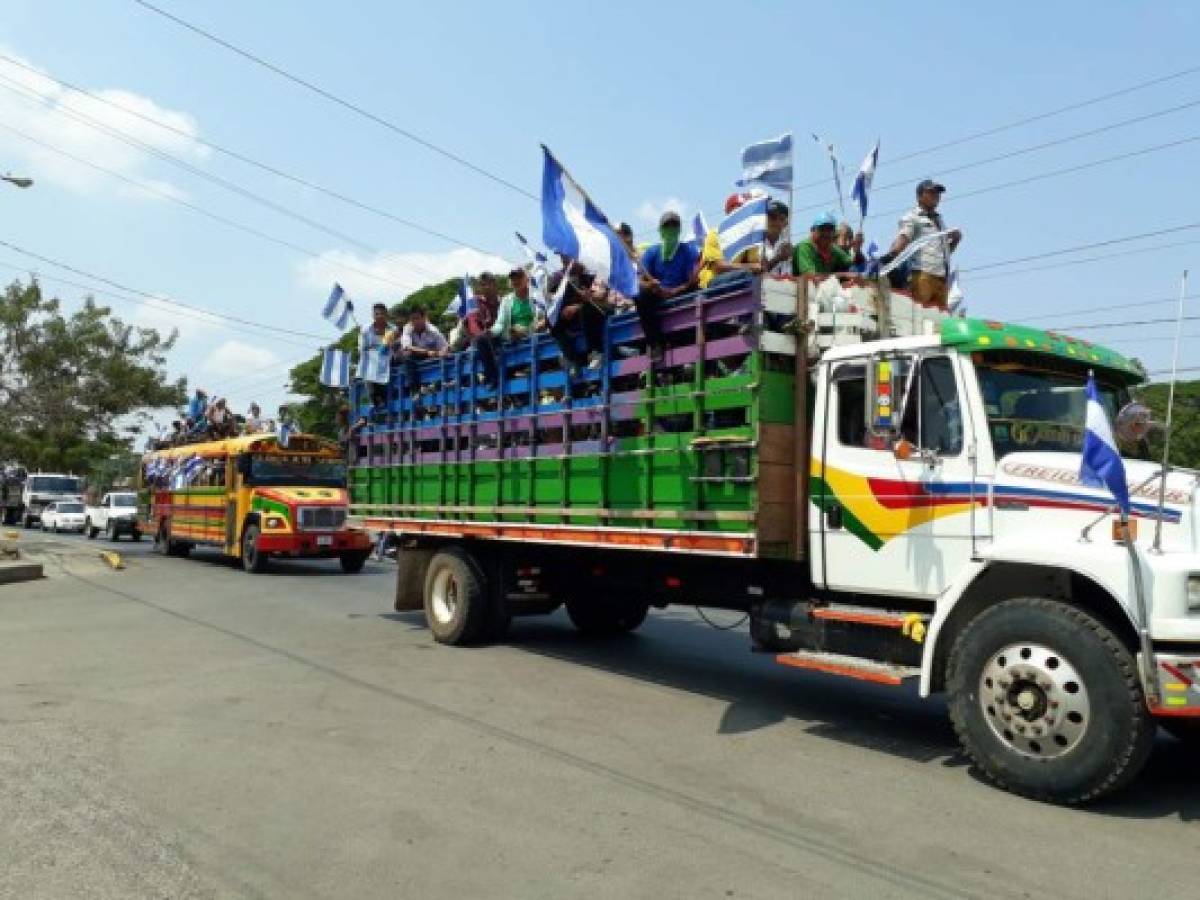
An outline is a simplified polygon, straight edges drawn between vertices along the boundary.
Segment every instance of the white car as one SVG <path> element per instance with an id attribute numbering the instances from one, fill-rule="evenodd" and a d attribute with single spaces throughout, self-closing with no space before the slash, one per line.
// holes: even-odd
<path id="1" fill-rule="evenodd" d="M 83 531 L 85 522 L 85 508 L 83 503 L 75 501 L 60 501 L 50 504 L 43 509 L 41 516 L 41 527 L 43 531 Z"/>

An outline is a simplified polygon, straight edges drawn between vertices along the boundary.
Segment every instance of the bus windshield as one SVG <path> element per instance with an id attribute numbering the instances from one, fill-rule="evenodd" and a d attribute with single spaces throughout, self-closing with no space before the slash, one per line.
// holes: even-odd
<path id="1" fill-rule="evenodd" d="M 34 475 L 28 479 L 28 487 L 32 492 L 49 493 L 68 493 L 77 494 L 83 492 L 80 479 L 67 476 L 56 476 Z"/>
<path id="2" fill-rule="evenodd" d="M 310 456 L 254 455 L 251 459 L 249 473 L 244 476 L 245 483 L 252 486 L 331 487 L 345 488 L 347 479 L 346 466 L 343 461 L 318 458 Z"/>
<path id="3" fill-rule="evenodd" d="M 997 460 L 1010 453 L 1035 451 L 1076 453 L 1081 452 L 1085 425 L 1087 372 L 1081 369 L 1059 371 L 1028 366 L 1002 359 L 983 358 L 976 366 L 990 433 Z M 1119 410 L 1130 399 L 1125 386 L 1102 380 L 1104 376 L 1098 373 L 1097 391 L 1111 423 Z M 1127 455 L 1141 456 L 1137 451 Z"/>

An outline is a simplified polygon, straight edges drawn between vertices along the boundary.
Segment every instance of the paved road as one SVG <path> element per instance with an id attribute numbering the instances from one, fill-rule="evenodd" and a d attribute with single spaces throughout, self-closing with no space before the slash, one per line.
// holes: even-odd
<path id="1" fill-rule="evenodd" d="M 0 897 L 674 898 L 885 897 L 1196 898 L 1200 876 L 1200 765 L 1182 745 L 1161 738 L 1147 775 L 1121 797 L 1084 812 L 1024 802 L 983 785 L 959 759 L 940 704 L 922 704 L 912 694 L 786 670 L 748 652 L 744 631 L 714 632 L 688 609 L 653 615 L 639 635 L 614 641 L 583 640 L 561 616 L 517 621 L 507 645 L 466 650 L 435 646 L 418 615 L 390 612 L 391 564 L 371 564 L 361 576 L 343 576 L 334 564 L 293 563 L 256 578 L 214 558 L 160 559 L 129 543 L 129 568 L 114 573 L 95 560 L 96 542 L 22 537 L 49 562 L 46 581 L 0 588 Z"/>

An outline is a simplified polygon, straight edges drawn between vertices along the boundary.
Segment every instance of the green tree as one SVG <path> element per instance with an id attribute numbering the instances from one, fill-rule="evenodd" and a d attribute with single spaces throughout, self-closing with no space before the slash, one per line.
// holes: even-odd
<path id="1" fill-rule="evenodd" d="M 1200 469 L 1200 380 L 1177 382 L 1173 415 L 1170 461 L 1172 465 Z M 1156 383 L 1142 387 L 1136 391 L 1139 400 L 1151 409 L 1155 422 L 1165 423 L 1169 385 L 1165 383 Z M 1159 429 L 1153 429 L 1150 438 L 1151 459 L 1161 460 L 1163 449 L 1163 432 Z"/>
<path id="2" fill-rule="evenodd" d="M 165 338 L 155 329 L 128 326 L 89 297 L 75 314 L 64 316 L 58 299 L 45 297 L 36 278 L 28 283 L 12 282 L 0 298 L 0 459 L 13 459 L 30 468 L 87 472 L 99 461 L 130 451 L 138 422 L 147 419 L 145 410 L 182 404 L 186 396 L 186 381 L 168 382 L 165 370 L 166 357 L 178 336 L 173 332 Z"/>

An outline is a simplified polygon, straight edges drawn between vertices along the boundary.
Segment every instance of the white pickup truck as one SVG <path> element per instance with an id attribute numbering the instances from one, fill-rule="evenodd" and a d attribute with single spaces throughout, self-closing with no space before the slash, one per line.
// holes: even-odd
<path id="1" fill-rule="evenodd" d="M 87 505 L 84 532 L 89 539 L 94 539 L 102 530 L 109 540 L 117 541 L 122 534 L 127 534 L 135 541 L 140 540 L 141 535 L 137 517 L 137 501 L 136 494 L 132 492 L 111 492 L 104 495 L 98 506 Z"/>

